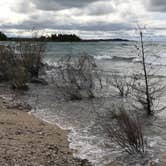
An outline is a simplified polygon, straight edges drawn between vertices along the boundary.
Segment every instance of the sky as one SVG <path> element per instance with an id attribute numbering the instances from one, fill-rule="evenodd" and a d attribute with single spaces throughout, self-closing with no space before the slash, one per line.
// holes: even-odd
<path id="1" fill-rule="evenodd" d="M 52 33 L 74 33 L 82 38 L 86 39 L 97 38 L 121 38 L 134 39 L 137 35 L 137 26 L 145 27 L 145 34 L 147 38 L 154 40 L 166 40 L 166 0 L 0 0 L 0 31 L 4 32 L 7 36 L 30 36 L 31 31 L 34 27 L 39 30 L 39 33 L 43 35 L 49 35 Z"/>

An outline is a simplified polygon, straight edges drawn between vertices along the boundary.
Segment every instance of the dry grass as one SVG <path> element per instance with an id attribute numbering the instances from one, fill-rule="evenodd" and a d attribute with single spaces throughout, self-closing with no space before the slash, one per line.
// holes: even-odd
<path id="1" fill-rule="evenodd" d="M 138 153 L 142 155 L 143 156 L 145 151 L 144 140 L 143 132 L 142 131 L 142 127 L 140 122 L 138 118 L 128 113 L 123 107 L 119 107 L 117 111 L 117 109 L 115 110 L 119 113 L 115 112 L 114 118 L 111 123 L 112 124 L 105 124 L 102 126 L 109 138 L 118 145 L 122 148 L 122 150 L 126 152 L 131 155 L 134 154 Z"/>

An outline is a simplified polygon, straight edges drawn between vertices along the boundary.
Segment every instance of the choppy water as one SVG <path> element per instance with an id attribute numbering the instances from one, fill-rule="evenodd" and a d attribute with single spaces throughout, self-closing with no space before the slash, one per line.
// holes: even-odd
<path id="1" fill-rule="evenodd" d="M 85 100 L 81 101 L 66 101 L 60 100 L 53 84 L 50 82 L 49 86 L 32 85 L 29 91 L 24 93 L 23 96 L 28 102 L 35 106 L 33 113 L 37 116 L 49 122 L 60 126 L 65 129 L 70 129 L 69 139 L 71 148 L 77 149 L 78 151 L 75 155 L 79 157 L 89 159 L 95 166 L 103 166 L 115 160 L 123 155 L 118 147 L 107 139 L 96 117 L 95 111 L 105 116 L 110 113 L 108 111 L 112 104 L 121 102 L 119 98 L 105 97 L 105 96 L 95 99 L 92 101 Z M 83 51 L 95 58 L 99 68 L 109 73 L 110 72 L 122 73 L 129 76 L 133 71 L 139 69 L 140 58 L 137 53 L 135 47 L 136 42 L 105 42 L 73 43 L 64 43 L 48 43 L 46 54 L 44 58 L 44 61 L 51 65 L 55 65 L 59 57 L 69 54 L 75 56 L 80 56 Z M 166 150 L 166 134 L 165 130 L 166 114 L 165 112 L 161 112 L 158 117 L 151 126 L 145 131 L 149 144 L 149 150 L 153 159 L 157 159 L 159 153 Z M 146 47 L 147 63 L 152 65 L 158 76 L 166 76 L 166 43 L 152 43 L 146 42 Z M 48 71 L 46 78 L 49 82 L 53 71 Z M 165 103 L 165 98 L 163 98 L 161 103 Z"/>

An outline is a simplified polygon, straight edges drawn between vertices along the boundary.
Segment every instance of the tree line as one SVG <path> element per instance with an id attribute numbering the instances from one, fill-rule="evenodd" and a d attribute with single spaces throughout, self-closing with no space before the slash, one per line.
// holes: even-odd
<path id="1" fill-rule="evenodd" d="M 32 40 L 39 41 L 46 41 L 65 42 L 79 41 L 83 40 L 81 38 L 74 34 L 51 34 L 51 36 L 47 36 L 33 37 L 30 38 L 26 37 L 7 37 L 7 35 L 6 35 L 2 32 L 0 32 L 0 41 L 6 41 L 4 40 L 11 41 L 28 41 Z"/>
<path id="2" fill-rule="evenodd" d="M 75 34 L 51 34 L 50 36 L 46 35 L 48 36 L 41 35 L 43 36 L 23 37 L 9 37 L 2 32 L 0 32 L 0 41 L 6 41 L 4 40 L 9 41 L 32 41 L 49 42 L 98 42 L 102 41 L 109 42 L 109 41 L 116 42 L 125 42 L 130 41 L 130 40 L 118 38 L 110 39 L 83 39 L 78 36 Z"/>

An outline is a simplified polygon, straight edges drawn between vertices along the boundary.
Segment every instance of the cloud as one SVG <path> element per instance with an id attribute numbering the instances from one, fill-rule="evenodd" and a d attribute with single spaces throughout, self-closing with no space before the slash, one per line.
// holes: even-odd
<path id="1" fill-rule="evenodd" d="M 146 4 L 148 10 L 156 12 L 166 12 L 166 0 L 148 0 L 148 2 Z"/>
<path id="2" fill-rule="evenodd" d="M 126 31 L 134 29 L 134 27 L 132 24 L 128 24 L 121 22 L 123 23 L 107 23 L 102 21 L 100 22 L 92 22 L 88 24 L 84 23 L 81 24 L 77 23 L 63 23 L 59 24 L 50 22 L 52 21 L 46 20 L 41 20 L 37 22 L 34 20 L 28 20 L 30 21 L 25 21 L 20 24 L 8 24 L 0 26 L 1 29 L 9 29 L 11 28 L 23 30 L 24 29 L 31 29 L 32 27 L 36 27 L 39 29 L 50 29 L 63 30 L 67 30 L 92 31 L 92 32 L 99 31 L 119 31 L 121 30 Z"/>
<path id="3" fill-rule="evenodd" d="M 116 11 L 114 7 L 114 5 L 113 0 L 109 1 L 107 0 L 100 1 L 102 0 L 86 0 L 82 1 L 80 0 L 70 0 L 66 1 L 62 0 L 49 0 L 48 3 L 51 7 L 55 7 L 55 4 L 58 4 L 62 6 L 67 7 L 67 9 L 62 9 L 57 11 L 53 11 L 46 5 L 45 7 L 46 1 L 42 0 L 40 0 L 40 5 L 36 6 L 39 2 L 39 0 L 35 0 L 27 1 L 20 0 L 17 7 L 15 11 L 18 12 L 23 12 L 29 17 L 21 23 L 17 24 L 6 24 L 2 27 L 10 28 L 23 29 L 23 28 L 28 29 L 35 26 L 38 27 L 48 29 L 52 29 L 73 30 L 96 31 L 113 31 L 122 29 L 127 30 L 125 29 L 130 29 L 133 27 L 123 21 L 122 22 L 120 16 L 115 13 Z M 24 9 L 20 7 L 23 6 L 28 8 L 24 11 Z M 76 6 L 81 8 L 77 9 L 72 6 Z M 34 8 L 39 8 L 41 9 L 39 10 L 34 10 Z M 40 10 L 43 8 L 44 8 L 44 10 Z M 68 8 L 71 7 L 73 8 Z"/>
<path id="4" fill-rule="evenodd" d="M 18 31 L 22 34 L 28 34 L 22 32 L 25 30 L 30 29 L 35 26 L 39 29 L 44 29 L 49 32 L 54 32 L 56 31 L 65 33 L 70 32 L 74 33 L 81 34 L 83 38 L 87 36 L 99 37 L 100 35 L 113 36 L 132 36 L 131 31 L 138 25 L 145 25 L 149 28 L 157 31 L 156 35 L 158 34 L 163 35 L 165 31 L 166 23 L 166 0 L 27 0 L 29 1 L 21 0 L 11 0 L 7 2 L 6 0 L 0 0 L 0 21 L 1 23 L 0 28 L 10 34 L 15 35 Z"/>
<path id="5" fill-rule="evenodd" d="M 115 12 L 115 8 L 114 8 L 112 3 L 111 2 L 113 1 L 99 1 L 97 2 L 98 1 L 91 3 L 90 4 L 86 6 L 84 10 L 86 14 L 91 15 L 105 15 L 110 13 Z"/>
<path id="6" fill-rule="evenodd" d="M 30 1 L 26 1 L 18 0 L 20 1 L 16 1 L 16 2 L 12 7 L 11 5 L 11 10 L 16 12 L 17 13 L 30 13 L 34 11 L 35 11 L 35 7 L 33 3 Z"/>
<path id="7" fill-rule="evenodd" d="M 80 8 L 84 7 L 89 4 L 95 2 L 100 1 L 98 0 L 46 0 L 48 1 L 44 0 L 30 0 L 36 7 L 37 9 L 44 10 L 59 10 L 71 8 Z"/>

